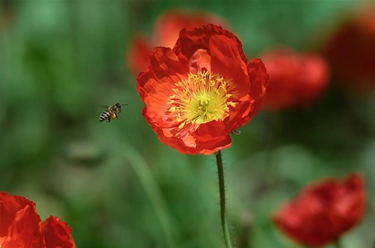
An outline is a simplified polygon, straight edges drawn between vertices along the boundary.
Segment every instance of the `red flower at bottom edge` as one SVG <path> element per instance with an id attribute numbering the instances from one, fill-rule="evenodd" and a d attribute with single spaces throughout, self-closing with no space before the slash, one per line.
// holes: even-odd
<path id="1" fill-rule="evenodd" d="M 42 223 L 36 209 L 35 203 L 21 196 L 13 196 L 5 192 L 0 192 L 0 248 L 57 248 L 76 248 L 72 235 L 72 230 L 67 224 L 56 217 L 51 216 Z"/>
<path id="2" fill-rule="evenodd" d="M 230 132 L 244 125 L 259 111 L 264 99 L 268 77 L 266 70 L 261 60 L 254 59 L 248 63 L 242 49 L 242 44 L 235 35 L 219 26 L 210 24 L 195 28 L 182 30 L 173 50 L 169 48 L 159 47 L 155 48 L 150 57 L 150 64 L 148 69 L 137 77 L 137 88 L 141 98 L 146 105 L 143 114 L 161 141 L 183 153 L 192 154 L 203 154 L 208 155 L 231 146 Z"/>
<path id="3" fill-rule="evenodd" d="M 283 206 L 278 212 L 273 219 L 276 225 L 288 236 L 294 240 L 306 246 L 319 247 L 338 240 L 341 235 L 353 227 L 361 220 L 365 210 L 365 185 L 364 180 L 360 175 L 352 174 L 344 180 L 340 181 L 331 178 L 314 185 L 309 186 L 302 191 L 297 197 Z"/>

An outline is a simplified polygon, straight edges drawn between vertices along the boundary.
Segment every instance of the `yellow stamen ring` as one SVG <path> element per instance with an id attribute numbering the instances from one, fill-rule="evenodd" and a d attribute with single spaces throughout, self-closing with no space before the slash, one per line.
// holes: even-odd
<path id="1" fill-rule="evenodd" d="M 225 79 L 220 74 L 213 74 L 206 70 L 204 70 L 195 74 L 190 73 L 186 79 L 176 83 L 173 89 L 174 94 L 169 98 L 168 103 L 170 106 L 167 113 L 173 119 L 180 124 L 178 128 L 182 129 L 191 123 L 196 128 L 201 124 L 207 123 L 211 121 L 222 121 L 229 115 L 230 107 L 235 107 L 238 102 L 232 101 L 228 101 L 229 98 L 236 98 L 236 94 L 234 91 L 235 86 L 233 82 Z"/>

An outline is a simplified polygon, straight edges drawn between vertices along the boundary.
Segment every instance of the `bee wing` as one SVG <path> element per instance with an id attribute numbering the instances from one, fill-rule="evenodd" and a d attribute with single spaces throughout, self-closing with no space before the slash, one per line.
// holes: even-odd
<path id="1" fill-rule="evenodd" d="M 100 108 L 103 108 L 108 109 L 110 107 L 106 105 L 99 105 Z"/>

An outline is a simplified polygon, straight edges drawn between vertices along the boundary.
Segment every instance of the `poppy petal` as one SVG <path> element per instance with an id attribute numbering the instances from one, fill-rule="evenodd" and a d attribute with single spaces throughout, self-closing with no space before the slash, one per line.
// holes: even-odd
<path id="1" fill-rule="evenodd" d="M 233 91 L 237 92 L 239 98 L 243 97 L 246 94 L 248 94 L 250 86 L 249 80 L 249 76 L 247 70 L 246 61 L 241 60 L 241 55 L 239 50 L 238 50 L 236 41 L 221 35 L 211 36 L 209 46 L 212 58 L 212 71 L 215 73 L 219 73 L 226 79 L 231 80 L 236 83 L 236 87 Z"/>
<path id="2" fill-rule="evenodd" d="M 9 227 L 1 247 L 4 248 L 26 248 L 24 247 L 33 248 L 46 248 L 40 226 L 41 221 L 39 216 L 36 212 L 35 203 L 32 203 L 27 205 L 22 209 L 17 212 L 12 223 Z"/>
<path id="3" fill-rule="evenodd" d="M 42 231 L 44 235 L 45 238 L 46 248 L 53 248 L 57 247 L 64 248 L 75 248 L 76 246 L 74 241 L 72 237 L 72 230 L 67 223 L 66 223 L 62 221 L 57 217 L 51 216 L 45 220 L 42 224 Z"/>

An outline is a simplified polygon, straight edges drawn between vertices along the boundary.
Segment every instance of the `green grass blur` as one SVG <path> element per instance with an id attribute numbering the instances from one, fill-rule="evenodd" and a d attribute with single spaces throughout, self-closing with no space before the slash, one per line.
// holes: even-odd
<path id="1" fill-rule="evenodd" d="M 168 242 L 177 248 L 197 248 L 224 247 L 220 224 L 218 191 L 215 156 L 189 156 L 181 154 L 161 143 L 141 114 L 143 106 L 136 89 L 136 76 L 130 72 L 125 57 L 131 37 L 143 32 L 151 38 L 155 21 L 160 14 L 171 8 L 209 11 L 223 17 L 243 43 L 245 53 L 253 58 L 265 49 L 282 44 L 301 51 L 316 49 L 325 36 L 344 17 L 363 2 L 357 1 L 170 1 L 126 0 L 122 1 L 89 0 L 47 0 L 23 1 L 1 0 L 0 27 L 0 190 L 24 196 L 35 202 L 42 219 L 56 214 L 73 228 L 73 235 L 78 248 L 121 247 L 169 247 Z M 329 176 L 342 177 L 353 171 L 361 172 L 366 177 L 368 192 L 368 209 L 362 223 L 346 235 L 342 241 L 344 248 L 367 248 L 374 243 L 375 136 L 374 97 L 359 97 L 348 94 L 332 85 L 320 101 L 307 109 L 277 113 L 261 112 L 233 138 L 232 148 L 223 151 L 226 177 L 228 214 L 232 237 L 239 248 L 294 248 L 298 246 L 285 238 L 271 223 L 270 216 L 284 202 L 290 199 L 307 183 Z M 118 101 L 130 104 L 124 108 L 120 119 L 109 123 L 99 123 L 98 118 L 102 110 L 97 106 L 113 104 Z"/>

